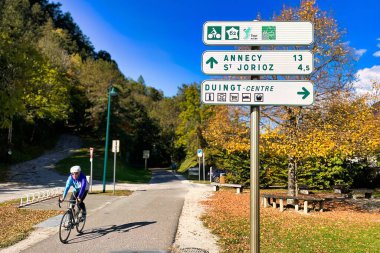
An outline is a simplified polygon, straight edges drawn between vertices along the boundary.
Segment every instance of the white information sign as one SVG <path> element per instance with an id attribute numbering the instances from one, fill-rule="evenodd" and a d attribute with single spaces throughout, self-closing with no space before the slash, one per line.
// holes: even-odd
<path id="1" fill-rule="evenodd" d="M 150 155 L 150 151 L 148 150 L 143 150 L 143 159 L 149 159 Z"/>
<path id="2" fill-rule="evenodd" d="M 115 153 L 115 152 L 117 153 L 119 152 L 120 142 L 119 140 L 113 140 L 112 145 L 112 152 Z"/>
<path id="3" fill-rule="evenodd" d="M 202 149 L 198 149 L 197 151 L 197 155 L 198 157 L 202 157 L 203 156 L 203 152 Z"/>
<path id="4" fill-rule="evenodd" d="M 313 24 L 310 22 L 273 22 L 251 21 L 246 22 L 232 21 L 208 21 L 203 26 L 203 42 L 207 45 L 310 45 L 313 41 Z"/>
<path id="5" fill-rule="evenodd" d="M 218 75 L 309 75 L 313 70 L 313 54 L 309 51 L 205 51 L 202 56 L 202 70 L 205 74 Z"/>
<path id="6" fill-rule="evenodd" d="M 314 99 L 313 86 L 311 82 L 307 81 L 288 81 L 266 80 L 205 80 L 201 86 L 201 99 L 203 103 L 208 104 L 231 105 L 311 105 Z"/>
<path id="7" fill-rule="evenodd" d="M 90 149 L 90 159 L 91 163 L 93 159 L 93 150 L 94 150 L 91 146 Z"/>

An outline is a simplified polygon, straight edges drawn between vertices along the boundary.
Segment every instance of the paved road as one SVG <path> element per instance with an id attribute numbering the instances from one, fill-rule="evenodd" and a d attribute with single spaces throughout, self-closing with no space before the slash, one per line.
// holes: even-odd
<path id="1" fill-rule="evenodd" d="M 104 207 L 100 209 L 88 203 L 89 211 L 88 219 L 83 234 L 77 235 L 76 231 L 72 231 L 72 233 L 67 244 L 62 244 L 59 240 L 57 233 L 48 238 L 22 252 L 25 252 L 81 252 L 168 252 L 174 240 L 179 218 L 183 205 L 185 196 L 188 190 L 187 184 L 183 184 L 177 177 L 170 172 L 166 171 L 154 171 L 151 183 L 136 191 L 131 196 L 125 197 L 113 197 L 108 199 L 108 205 L 106 200 L 101 201 Z"/>

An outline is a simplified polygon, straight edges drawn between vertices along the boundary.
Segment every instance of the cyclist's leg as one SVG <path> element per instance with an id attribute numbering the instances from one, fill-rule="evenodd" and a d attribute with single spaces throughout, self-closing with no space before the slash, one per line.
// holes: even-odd
<path id="1" fill-rule="evenodd" d="M 73 191 L 71 196 L 70 201 L 75 201 L 77 199 L 78 193 L 78 192 Z M 77 211 L 80 211 L 81 207 L 79 203 L 78 206 L 79 210 Z"/>
<path id="2" fill-rule="evenodd" d="M 86 215 L 86 207 L 84 201 L 87 195 L 88 191 L 85 191 L 83 196 L 82 199 L 81 204 L 80 202 L 79 207 L 83 210 L 82 214 L 85 215 Z"/>
<path id="3" fill-rule="evenodd" d="M 76 200 L 76 196 L 75 192 L 72 192 L 70 199 L 70 201 L 72 201 Z"/>

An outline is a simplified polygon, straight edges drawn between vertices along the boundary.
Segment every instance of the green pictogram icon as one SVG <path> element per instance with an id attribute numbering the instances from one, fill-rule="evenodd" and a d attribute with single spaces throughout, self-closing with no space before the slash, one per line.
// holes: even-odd
<path id="1" fill-rule="evenodd" d="M 249 27 L 243 30 L 245 34 L 244 39 L 248 39 L 251 31 L 251 27 Z"/>
<path id="2" fill-rule="evenodd" d="M 226 26 L 226 40 L 239 40 L 239 28 L 240 30 L 239 26 Z"/>
<path id="3" fill-rule="evenodd" d="M 221 26 L 211 26 L 207 27 L 207 38 L 210 40 L 221 40 L 221 34 L 222 34 L 221 30 L 222 30 Z"/>
<path id="4" fill-rule="evenodd" d="M 302 99 L 304 100 L 305 99 L 310 95 L 310 92 L 304 87 L 302 87 L 302 90 L 304 90 L 296 93 L 299 95 L 303 95 Z"/>
<path id="5" fill-rule="evenodd" d="M 276 40 L 276 26 L 262 26 L 262 40 Z"/>
<path id="6" fill-rule="evenodd" d="M 215 58 L 211 57 L 206 61 L 206 64 L 210 64 L 210 68 L 213 69 L 214 64 L 218 64 L 218 61 L 215 60 Z"/>

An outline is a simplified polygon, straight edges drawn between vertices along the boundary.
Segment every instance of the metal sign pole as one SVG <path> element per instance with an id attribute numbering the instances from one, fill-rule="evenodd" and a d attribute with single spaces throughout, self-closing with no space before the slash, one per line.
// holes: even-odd
<path id="1" fill-rule="evenodd" d="M 200 180 L 200 157 L 198 157 L 198 163 L 199 167 L 198 165 L 198 170 L 199 182 Z"/>
<path id="2" fill-rule="evenodd" d="M 116 153 L 117 153 L 115 149 L 114 156 L 114 168 L 113 183 L 113 194 L 115 194 L 115 183 L 116 169 Z"/>
<path id="3" fill-rule="evenodd" d="M 251 190 L 250 199 L 251 208 L 250 209 L 251 231 L 250 236 L 251 234 L 251 253 L 260 253 L 260 221 L 259 190 L 259 133 L 260 111 L 260 106 L 251 106 L 250 121 L 251 134 L 250 155 L 250 186 Z"/>
<path id="4" fill-rule="evenodd" d="M 205 154 L 203 151 L 203 180 L 205 181 L 206 180 L 205 173 Z"/>
<path id="5" fill-rule="evenodd" d="M 250 136 L 250 189 L 250 205 L 251 203 L 250 211 L 251 229 L 250 233 L 251 239 L 250 243 L 251 253 L 260 253 L 260 200 L 259 170 L 259 134 L 260 129 L 259 125 L 260 121 L 260 106 L 250 106 L 250 127 L 251 131 Z M 256 80 L 260 79 L 260 76 L 251 76 L 251 80 Z M 261 48 L 256 46 L 252 46 L 251 49 L 253 51 L 258 50 Z"/>
<path id="6" fill-rule="evenodd" d="M 93 148 L 90 148 L 90 192 L 92 192 L 93 178 Z"/>
<path id="7" fill-rule="evenodd" d="M 93 160 L 91 157 L 91 180 L 90 184 L 91 188 L 90 187 L 90 192 L 92 192 L 93 178 Z"/>

